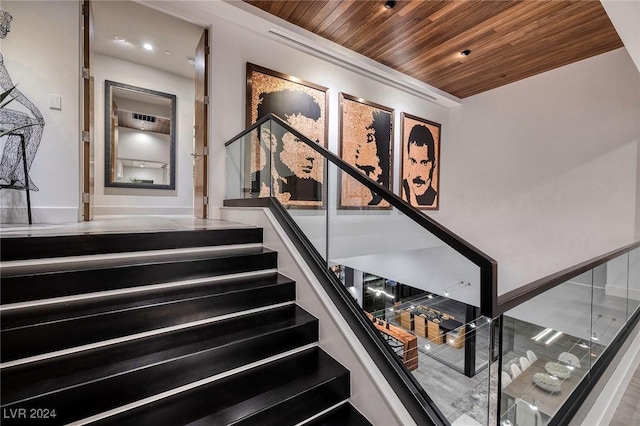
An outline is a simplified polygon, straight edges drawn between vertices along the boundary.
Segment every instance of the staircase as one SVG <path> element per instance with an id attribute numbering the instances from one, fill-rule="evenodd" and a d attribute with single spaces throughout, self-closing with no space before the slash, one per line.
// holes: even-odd
<path id="1" fill-rule="evenodd" d="M 46 424 L 193 425 L 367 425 L 371 424 L 350 404 L 350 373 L 318 346 L 318 320 L 295 304 L 295 282 L 277 273 L 277 253 L 263 247 L 261 229 L 241 228 L 54 236 L 10 237 L 1 239 L 1 389 L 2 425 L 34 423 Z"/>

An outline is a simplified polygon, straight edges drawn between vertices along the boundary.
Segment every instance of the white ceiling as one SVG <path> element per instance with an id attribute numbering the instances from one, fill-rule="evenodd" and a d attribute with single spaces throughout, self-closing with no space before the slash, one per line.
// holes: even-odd
<path id="1" fill-rule="evenodd" d="M 188 63 L 187 59 L 194 58 L 195 49 L 203 31 L 201 27 L 155 10 L 130 1 L 116 1 L 98 0 L 92 2 L 93 6 L 94 26 L 94 52 L 179 75 L 188 78 L 194 79 L 194 66 Z M 141 46 L 145 43 L 149 43 L 154 47 L 154 51 L 147 51 Z M 126 39 L 126 43 L 122 43 L 115 40 L 116 35 Z M 164 54 L 165 50 L 171 54 Z"/>

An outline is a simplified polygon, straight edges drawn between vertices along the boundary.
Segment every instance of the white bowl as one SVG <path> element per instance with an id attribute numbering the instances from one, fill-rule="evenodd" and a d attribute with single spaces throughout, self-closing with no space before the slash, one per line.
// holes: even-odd
<path id="1" fill-rule="evenodd" d="M 556 362 L 547 362 L 545 365 L 545 369 L 549 374 L 557 377 L 561 379 L 566 379 L 570 377 L 571 373 L 570 369 L 563 365 Z"/>
<path id="2" fill-rule="evenodd" d="M 533 378 L 535 385 L 546 391 L 551 392 L 555 392 L 559 391 L 561 386 L 561 382 L 558 378 L 550 376 L 544 373 L 536 373 Z M 551 385 L 551 383 L 547 383 L 547 381 L 554 383 L 556 385 Z M 547 380 L 543 382 L 541 379 L 543 378 Z"/>

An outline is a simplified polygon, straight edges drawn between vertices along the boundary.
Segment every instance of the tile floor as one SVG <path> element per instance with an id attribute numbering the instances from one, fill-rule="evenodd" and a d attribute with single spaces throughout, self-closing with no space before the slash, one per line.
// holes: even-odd
<path id="1" fill-rule="evenodd" d="M 32 225 L 20 224 L 0 224 L 0 234 L 4 237 L 32 235 L 32 236 L 88 234 L 97 233 L 142 232 L 199 229 L 216 229 L 232 227 L 250 227 L 247 225 L 220 220 L 198 219 L 191 216 L 135 216 L 97 216 L 94 220 L 86 222 L 78 222 L 63 224 L 36 224 Z"/>

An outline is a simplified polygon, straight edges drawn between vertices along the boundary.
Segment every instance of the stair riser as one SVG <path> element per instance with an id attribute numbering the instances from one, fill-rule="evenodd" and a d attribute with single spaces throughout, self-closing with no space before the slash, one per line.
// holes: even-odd
<path id="1" fill-rule="evenodd" d="M 22 358 L 102 341 L 180 324 L 208 319 L 223 315 L 291 301 L 295 300 L 295 284 L 289 284 L 273 286 L 246 291 L 213 296 L 199 299 L 147 307 L 42 325 L 2 331 L 0 335 L 2 342 L 2 363 Z"/>
<path id="2" fill-rule="evenodd" d="M 359 412 L 349 403 L 345 403 L 315 419 L 314 419 L 304 425 L 307 426 L 333 426 L 338 425 L 361 426 L 372 426 L 372 424 Z"/>
<path id="3" fill-rule="evenodd" d="M 1 395 L 4 400 L 11 402 L 46 393 L 58 389 L 77 385 L 148 365 L 180 357 L 212 348 L 230 346 L 251 340 L 262 335 L 270 335 L 279 330 L 287 330 L 297 328 L 306 332 L 313 331 L 307 337 L 312 340 L 318 337 L 317 319 L 313 317 L 295 305 L 291 305 L 216 322 L 120 343 L 2 369 L 0 373 Z M 313 327 L 308 329 L 310 323 Z"/>
<path id="4" fill-rule="evenodd" d="M 271 406 L 281 404 L 283 400 L 295 398 L 319 386 L 329 385 L 324 391 L 334 392 L 332 381 L 345 388 L 337 393 L 349 395 L 348 372 L 319 349 L 315 348 L 252 369 L 154 402 L 98 421 L 96 425 L 130 425 L 135 426 L 143 424 L 185 424 L 198 421 L 208 424 L 230 424 L 261 411 L 269 410 Z M 253 424 L 263 424 L 255 416 Z M 282 412 L 283 418 L 287 418 L 287 412 Z M 309 413 L 308 418 L 318 411 Z M 294 424 L 288 421 L 280 424 Z"/>
<path id="5" fill-rule="evenodd" d="M 307 419 L 315 414 L 349 398 L 350 392 L 349 374 L 346 373 L 320 385 L 308 390 L 267 409 L 250 415 L 239 421 L 230 424 L 237 426 L 251 426 L 259 424 L 262 426 L 279 426 L 287 424 L 294 425 Z M 200 421 L 190 424 L 193 426 L 197 425 L 202 426 L 209 424 L 205 421 Z"/>
<path id="6" fill-rule="evenodd" d="M 71 256 L 167 249 L 213 246 L 262 242 L 262 229 L 256 228 L 238 229 L 202 230 L 156 232 L 146 232 L 119 234 L 76 235 L 47 237 L 13 237 L 0 239 L 0 245 L 1 261 L 6 261 Z"/>
<path id="7" fill-rule="evenodd" d="M 193 355 L 181 359 L 66 390 L 36 398 L 28 401 L 11 404 L 7 407 L 56 407 L 59 414 L 57 421 L 64 423 L 75 421 L 102 412 L 221 373 L 241 366 L 312 342 L 317 336 L 317 323 L 310 323 L 295 329 L 286 330 Z"/>
<path id="8" fill-rule="evenodd" d="M 214 276 L 276 268 L 277 264 L 277 253 L 267 251 L 263 253 L 203 260 L 169 263 L 149 264 L 108 269 L 87 270 L 70 272 L 32 275 L 2 278 L 2 304 L 6 304 L 95 292 L 161 283 L 182 280 L 202 278 Z"/>
<path id="9" fill-rule="evenodd" d="M 200 297 L 209 297 L 213 295 L 253 289 L 257 287 L 265 287 L 277 284 L 294 283 L 291 280 L 276 273 L 263 273 L 257 272 L 243 277 L 227 278 L 223 275 L 217 279 L 199 280 L 196 284 L 191 281 L 170 283 L 170 287 L 136 287 L 134 293 L 127 289 L 120 290 L 121 294 L 95 293 L 88 298 L 80 296 L 74 300 L 69 300 L 4 310 L 0 312 L 0 324 L 3 330 L 29 326 L 44 323 L 146 306 Z"/>

